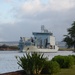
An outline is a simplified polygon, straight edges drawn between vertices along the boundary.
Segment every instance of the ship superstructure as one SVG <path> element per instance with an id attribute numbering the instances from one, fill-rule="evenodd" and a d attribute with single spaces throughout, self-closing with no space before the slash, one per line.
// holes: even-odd
<path id="1" fill-rule="evenodd" d="M 43 24 L 41 27 L 41 32 L 34 32 L 32 33 L 34 37 L 29 38 L 23 37 L 20 38 L 19 46 L 20 50 L 20 51 L 27 52 L 54 52 L 58 51 L 58 48 L 55 44 L 55 36 L 54 38 L 53 33 L 50 32 L 46 29 L 45 28 Z"/>

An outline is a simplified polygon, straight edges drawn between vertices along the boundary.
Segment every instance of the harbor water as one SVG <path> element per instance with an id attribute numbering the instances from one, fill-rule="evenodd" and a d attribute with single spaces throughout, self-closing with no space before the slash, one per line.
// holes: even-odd
<path id="1" fill-rule="evenodd" d="M 17 51 L 0 51 L 0 74 L 5 73 L 12 72 L 20 70 L 22 70 L 21 66 L 20 68 L 19 65 L 17 63 L 16 57 L 14 56 L 21 56 L 19 57 L 24 56 L 22 55 L 26 53 L 21 53 Z M 75 55 L 75 53 L 71 51 L 59 51 L 55 53 L 44 53 L 44 55 L 46 58 L 47 56 L 50 61 L 54 56 L 61 55 L 65 56 L 66 55 Z"/>

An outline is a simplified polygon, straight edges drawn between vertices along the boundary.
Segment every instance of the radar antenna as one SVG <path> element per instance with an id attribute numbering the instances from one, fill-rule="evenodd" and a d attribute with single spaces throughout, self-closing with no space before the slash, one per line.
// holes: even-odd
<path id="1" fill-rule="evenodd" d="M 45 28 L 43 24 L 41 27 L 41 32 L 44 32 Z"/>

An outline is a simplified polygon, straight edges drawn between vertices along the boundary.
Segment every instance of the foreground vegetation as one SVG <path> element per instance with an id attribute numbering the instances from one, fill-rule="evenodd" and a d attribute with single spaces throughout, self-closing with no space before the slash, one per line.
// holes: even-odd
<path id="1" fill-rule="evenodd" d="M 66 69 L 61 69 L 60 72 L 59 72 L 55 74 L 52 75 L 75 75 L 75 64 L 72 68 Z"/>
<path id="2" fill-rule="evenodd" d="M 43 74 L 56 75 L 70 75 L 67 73 L 69 73 L 70 70 L 70 74 L 71 75 L 75 75 L 74 68 L 75 70 L 75 65 L 74 67 L 75 63 L 75 55 L 63 56 L 59 56 L 61 55 L 55 56 L 52 60 L 48 60 L 48 58 L 43 56 L 45 55 L 44 54 L 36 53 L 28 53 L 25 55 L 22 56 L 24 57 L 16 57 L 18 62 L 17 63 L 22 67 L 25 72 L 26 75 L 37 75 L 41 74 L 45 75 Z"/>

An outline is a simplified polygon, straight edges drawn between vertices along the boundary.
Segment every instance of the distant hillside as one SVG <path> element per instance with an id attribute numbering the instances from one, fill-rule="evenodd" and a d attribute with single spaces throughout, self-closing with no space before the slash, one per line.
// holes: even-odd
<path id="1" fill-rule="evenodd" d="M 18 46 L 19 42 L 17 41 L 12 41 L 8 42 L 9 41 L 5 42 L 0 42 L 0 46 L 3 45 L 14 46 Z"/>

